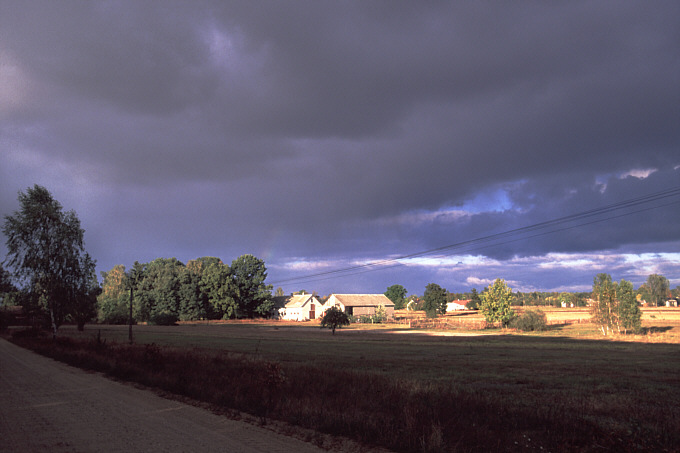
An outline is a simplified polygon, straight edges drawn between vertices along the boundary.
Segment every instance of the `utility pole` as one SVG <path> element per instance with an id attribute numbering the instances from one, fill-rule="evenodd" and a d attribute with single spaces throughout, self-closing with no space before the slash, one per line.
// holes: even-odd
<path id="1" fill-rule="evenodd" d="M 136 260 L 133 266 L 128 275 L 128 283 L 130 288 L 129 311 L 129 343 L 132 344 L 133 342 L 133 335 L 132 331 L 133 319 L 133 306 L 134 286 L 135 286 L 140 273 L 139 269 L 140 265 Z"/>
<path id="2" fill-rule="evenodd" d="M 130 287 L 129 313 L 129 343 L 132 344 L 133 342 L 132 323 L 133 325 L 133 284 L 131 284 Z"/>

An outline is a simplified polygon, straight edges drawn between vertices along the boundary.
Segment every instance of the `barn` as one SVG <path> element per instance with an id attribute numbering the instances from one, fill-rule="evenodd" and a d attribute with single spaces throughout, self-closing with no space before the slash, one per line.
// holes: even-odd
<path id="1" fill-rule="evenodd" d="M 375 315 L 378 307 L 384 307 L 387 318 L 394 318 L 394 303 L 383 294 L 332 294 L 322 308 L 324 311 L 334 306 L 336 306 L 349 315 L 357 317 L 364 316 L 370 316 Z"/>

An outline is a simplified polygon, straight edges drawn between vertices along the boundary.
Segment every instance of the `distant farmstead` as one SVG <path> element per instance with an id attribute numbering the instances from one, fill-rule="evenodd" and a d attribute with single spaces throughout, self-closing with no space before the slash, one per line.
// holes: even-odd
<path id="1" fill-rule="evenodd" d="M 274 318 L 285 320 L 298 321 L 302 321 L 313 320 L 320 316 L 323 306 L 315 296 L 311 294 L 304 294 L 302 295 L 279 296 L 273 297 L 274 307 Z"/>
<path id="2" fill-rule="evenodd" d="M 394 303 L 383 294 L 332 294 L 323 306 L 324 311 L 334 306 L 336 306 L 349 315 L 357 317 L 364 316 L 372 316 L 376 314 L 378 307 L 384 307 L 387 318 L 394 318 Z"/>

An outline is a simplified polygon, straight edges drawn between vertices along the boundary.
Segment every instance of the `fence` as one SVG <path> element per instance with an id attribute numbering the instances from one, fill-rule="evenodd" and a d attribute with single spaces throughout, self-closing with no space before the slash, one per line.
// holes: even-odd
<path id="1" fill-rule="evenodd" d="M 400 324 L 406 325 L 410 328 L 419 329 L 436 329 L 447 330 L 451 329 L 474 330 L 480 330 L 493 327 L 501 327 L 498 323 L 494 324 L 490 323 L 483 319 L 468 319 L 456 317 L 443 317 L 433 318 L 411 316 L 409 317 L 398 318 L 394 320 Z M 578 318 L 573 319 L 564 319 L 548 320 L 546 325 L 555 326 L 577 324 L 589 322 L 589 320 Z"/>
<path id="2" fill-rule="evenodd" d="M 487 323 L 485 320 L 471 319 L 453 319 L 444 317 L 440 318 L 412 317 L 408 318 L 399 318 L 395 320 L 400 324 L 407 325 L 411 328 L 420 329 L 440 329 L 444 330 L 453 329 L 479 330 L 487 327 Z"/>

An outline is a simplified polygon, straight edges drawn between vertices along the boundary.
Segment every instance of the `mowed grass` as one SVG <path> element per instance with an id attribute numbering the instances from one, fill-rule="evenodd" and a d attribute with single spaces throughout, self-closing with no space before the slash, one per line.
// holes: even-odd
<path id="1" fill-rule="evenodd" d="M 313 323 L 253 322 L 201 323 L 169 327 L 133 326 L 135 342 L 182 350 L 199 355 L 210 353 L 279 365 L 288 379 L 306 379 L 300 370 L 313 375 L 312 383 L 328 377 L 334 384 L 322 384 L 316 392 L 321 409 L 303 409 L 321 420 L 327 415 L 323 405 L 324 393 L 356 413 L 352 422 L 339 406 L 340 419 L 304 426 L 351 437 L 367 414 L 357 412 L 355 399 L 363 398 L 381 420 L 390 418 L 384 412 L 394 413 L 392 424 L 406 424 L 387 428 L 391 432 L 376 443 L 400 451 L 477 451 L 494 450 L 593 451 L 680 451 L 680 345 L 677 340 L 680 329 L 680 319 L 672 311 L 645 312 L 646 335 L 629 335 L 604 339 L 593 325 L 586 322 L 552 326 L 548 332 L 533 335 L 501 330 L 410 330 L 403 325 L 355 326 L 338 330 L 335 335 Z M 127 343 L 127 326 L 89 326 L 81 333 L 66 325 L 60 335 L 92 341 L 95 336 L 108 343 Z M 391 440 L 409 424 L 414 425 L 412 439 Z M 361 397 L 342 385 L 355 386 L 371 381 Z M 431 431 L 413 423 L 414 416 L 427 418 Z M 504 423 L 502 433 L 484 425 L 486 419 L 493 424 Z M 422 408 L 411 400 L 416 397 L 428 401 Z M 371 438 L 368 430 L 357 437 L 363 442 Z M 347 392 L 347 399 L 338 399 L 337 392 Z M 402 402 L 399 392 L 412 394 Z M 343 430 L 334 426 L 344 423 L 349 427 Z M 297 383 L 287 382 L 288 389 Z"/>

